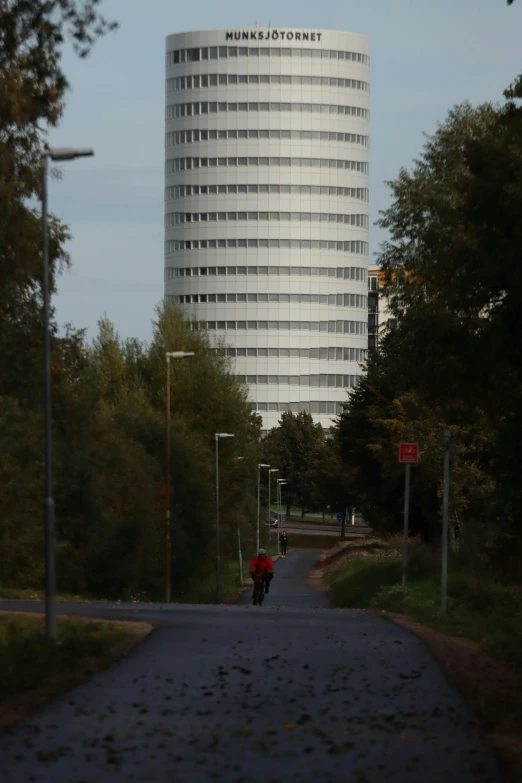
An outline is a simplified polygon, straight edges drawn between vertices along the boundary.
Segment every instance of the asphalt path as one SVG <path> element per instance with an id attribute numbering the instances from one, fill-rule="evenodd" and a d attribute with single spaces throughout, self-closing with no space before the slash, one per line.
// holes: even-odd
<path id="1" fill-rule="evenodd" d="M 237 606 L 122 604 L 60 604 L 60 611 L 111 618 L 149 620 L 159 626 L 129 657 L 42 709 L 28 723 L 0 736 L 0 780 L 12 783 L 114 783 L 118 781 L 258 783 L 340 783 L 379 783 L 390 780 L 408 783 L 499 782 L 505 780 L 492 752 L 487 748 L 466 705 L 418 638 L 379 616 L 365 612 L 332 610 L 326 596 L 306 574 L 314 565 L 315 553 L 295 552 L 276 563 L 276 574 L 265 606 L 250 606 L 249 590 Z M 40 603 L 2 601 L 0 609 L 44 610 Z"/>

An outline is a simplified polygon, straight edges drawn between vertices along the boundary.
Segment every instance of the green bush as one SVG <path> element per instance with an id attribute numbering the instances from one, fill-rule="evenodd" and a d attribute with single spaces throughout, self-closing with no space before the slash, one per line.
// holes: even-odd
<path id="1" fill-rule="evenodd" d="M 478 642 L 484 652 L 517 666 L 522 666 L 522 590 L 518 587 L 503 584 L 458 569 L 458 563 L 453 565 L 448 575 L 447 614 L 441 615 L 440 555 L 423 547 L 411 554 L 408 572 L 408 584 L 404 588 L 401 584 L 401 564 L 398 550 L 390 547 L 387 551 L 361 552 L 353 555 L 327 575 L 325 580 L 335 606 L 347 608 L 362 608 L 410 616 L 420 622 L 445 632 L 465 637 Z"/>
<path id="2" fill-rule="evenodd" d="M 334 570 L 327 575 L 326 582 L 336 606 L 356 608 L 368 608 L 373 598 L 378 594 L 382 587 L 395 585 L 401 578 L 401 564 L 394 558 L 380 553 L 371 557 L 360 555 L 351 556 L 347 563 Z"/>

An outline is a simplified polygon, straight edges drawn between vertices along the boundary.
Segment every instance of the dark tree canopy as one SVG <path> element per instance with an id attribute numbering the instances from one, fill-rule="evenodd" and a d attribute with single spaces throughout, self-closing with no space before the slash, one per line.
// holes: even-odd
<path id="1" fill-rule="evenodd" d="M 438 532 L 440 517 L 442 432 L 449 425 L 453 440 L 451 497 L 453 508 L 475 530 L 502 530 L 505 535 L 519 535 L 522 524 L 522 489 L 519 479 L 522 457 L 522 282 L 520 267 L 522 239 L 522 80 L 520 76 L 505 93 L 506 101 L 501 108 L 488 104 L 474 108 L 466 103 L 453 109 L 434 135 L 427 138 L 422 155 L 409 171 L 403 168 L 391 183 L 392 205 L 381 215 L 380 225 L 390 233 L 378 259 L 388 281 L 385 291 L 398 326 L 381 340 L 379 353 L 368 360 L 368 371 L 340 419 L 339 432 L 344 464 L 356 473 L 354 487 L 373 526 L 399 529 L 404 476 L 396 455 L 399 441 L 417 440 L 421 447 L 421 461 L 412 474 L 412 528 L 429 538 Z"/>

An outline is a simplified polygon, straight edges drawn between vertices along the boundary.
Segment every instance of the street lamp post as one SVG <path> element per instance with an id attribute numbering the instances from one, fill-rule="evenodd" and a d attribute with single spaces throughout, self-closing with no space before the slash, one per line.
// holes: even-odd
<path id="1" fill-rule="evenodd" d="M 166 432 L 166 499 L 165 540 L 164 590 L 165 602 L 169 603 L 171 599 L 171 526 L 170 522 L 171 514 L 171 454 L 170 449 L 171 445 L 170 428 L 170 359 L 182 359 L 194 356 L 194 352 L 189 352 L 177 351 L 175 352 L 166 352 Z"/>
<path id="2" fill-rule="evenodd" d="M 223 438 L 230 438 L 234 437 L 234 434 L 226 433 L 215 433 L 215 451 L 216 473 L 216 538 L 217 536 L 216 546 L 217 567 L 216 574 L 216 588 L 217 604 L 221 603 L 221 570 L 220 547 L 220 531 L 219 508 L 219 440 Z"/>
<path id="3" fill-rule="evenodd" d="M 279 469 L 272 468 L 267 472 L 269 473 L 268 492 L 268 543 L 267 548 L 268 552 L 268 556 L 270 556 L 271 530 L 271 518 L 270 520 L 271 512 L 271 474 L 279 471 Z"/>
<path id="4" fill-rule="evenodd" d="M 277 479 L 278 501 L 278 536 L 277 540 L 278 544 L 278 554 L 280 554 L 280 542 L 281 528 L 282 506 L 282 486 L 288 482 L 284 479 Z"/>
<path id="5" fill-rule="evenodd" d="M 256 543 L 256 554 L 259 550 L 260 546 L 260 480 L 261 468 L 270 468 L 270 465 L 262 463 L 258 464 L 258 475 L 257 498 L 257 520 Z"/>
<path id="6" fill-rule="evenodd" d="M 240 517 L 238 514 L 238 525 L 237 529 L 238 539 L 238 555 L 239 575 L 240 579 L 239 580 L 241 586 L 243 583 L 243 568 L 242 553 L 241 542 L 240 521 Z M 236 457 L 236 461 L 244 461 L 246 457 L 240 456 Z"/>
<path id="7" fill-rule="evenodd" d="M 42 240 L 42 287 L 43 299 L 44 375 L 45 467 L 44 528 L 45 544 L 45 604 L 46 634 L 49 639 L 55 641 L 57 637 L 56 620 L 55 506 L 52 483 L 52 420 L 51 375 L 50 318 L 48 219 L 48 165 L 49 159 L 56 161 L 72 160 L 81 157 L 94 156 L 93 149 L 51 148 L 44 150 L 41 157 Z"/>

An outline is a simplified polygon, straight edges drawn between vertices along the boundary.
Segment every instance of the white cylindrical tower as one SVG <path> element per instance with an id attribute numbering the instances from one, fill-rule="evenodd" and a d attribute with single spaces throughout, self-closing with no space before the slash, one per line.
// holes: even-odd
<path id="1" fill-rule="evenodd" d="M 368 41 L 365 36 L 341 32 L 258 28 L 243 30 L 202 31 L 171 35 L 166 39 L 165 296 L 179 305 L 188 318 L 205 323 L 211 335 L 225 340 L 238 372 L 248 385 L 253 408 L 262 414 L 264 430 L 277 425 L 281 412 L 307 410 L 326 428 L 347 398 L 346 389 L 355 386 L 367 348 L 367 286 L 368 246 L 369 68 Z"/>

